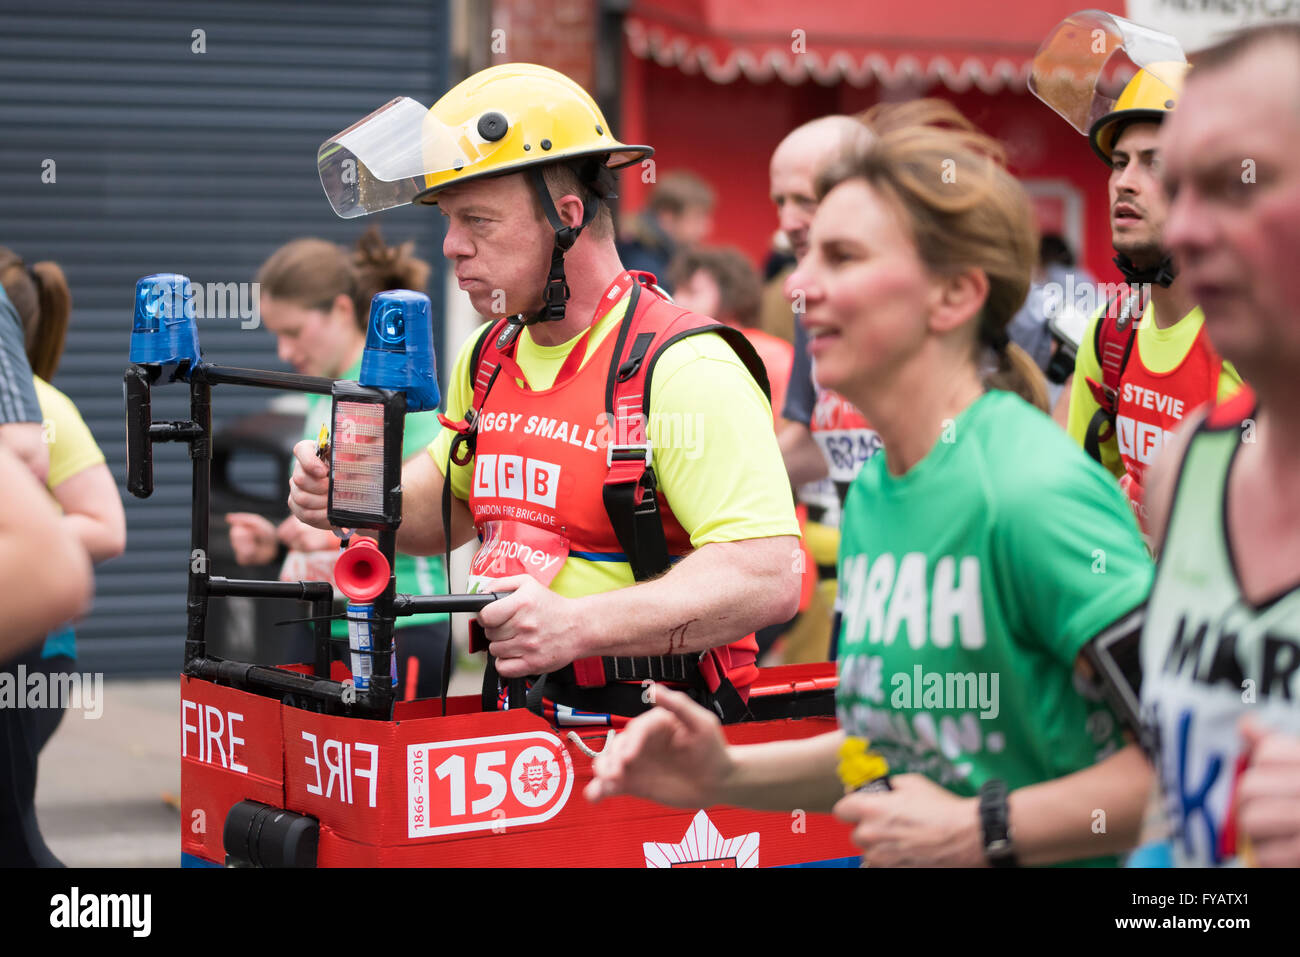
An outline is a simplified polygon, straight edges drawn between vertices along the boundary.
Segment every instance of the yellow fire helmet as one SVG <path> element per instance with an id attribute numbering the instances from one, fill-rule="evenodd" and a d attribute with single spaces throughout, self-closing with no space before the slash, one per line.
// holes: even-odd
<path id="1" fill-rule="evenodd" d="M 1161 122 L 1168 113 L 1174 109 L 1181 95 L 1183 82 L 1190 65 L 1184 62 L 1164 62 L 1140 69 L 1128 83 L 1115 103 L 1113 110 L 1099 118 L 1089 130 L 1089 141 L 1094 151 L 1108 165 L 1112 165 L 1112 154 L 1115 142 L 1124 126 L 1132 122 Z"/>
<path id="2" fill-rule="evenodd" d="M 653 154 L 649 146 L 630 146 L 615 140 L 596 102 L 577 84 L 559 72 L 534 64 L 519 63 L 494 66 L 465 79 L 428 109 L 409 97 L 398 97 L 324 142 L 318 152 L 318 168 L 324 190 L 337 215 L 347 219 L 410 203 L 434 204 L 440 190 L 479 177 L 497 175 L 563 160 L 592 156 L 611 169 L 627 166 Z"/>
<path id="3" fill-rule="evenodd" d="M 461 167 L 427 173 L 424 188 L 415 198 L 416 203 L 435 204 L 438 191 L 473 179 L 586 156 L 603 156 L 603 165 L 613 170 L 630 165 L 653 154 L 652 147 L 626 145 L 614 138 L 597 103 L 579 84 L 555 70 L 529 63 L 514 63 L 491 67 L 464 80 L 436 102 L 428 113 L 443 127 L 462 128 L 472 125 L 481 138 L 496 147 Z"/>
<path id="4" fill-rule="evenodd" d="M 598 105 L 582 87 L 559 72 L 535 64 L 511 63 L 485 69 L 456 85 L 427 110 L 411 98 L 397 98 L 325 142 L 317 153 L 321 183 L 334 210 L 341 218 L 351 218 L 410 203 L 435 206 L 440 191 L 478 178 L 525 172 L 555 233 L 555 247 L 545 293 L 546 308 L 532 319 L 562 320 L 569 289 L 564 279 L 563 256 L 599 211 L 601 199 L 614 198 L 609 170 L 628 166 L 654 154 L 652 147 L 623 144 L 613 136 Z M 553 162 L 574 162 L 579 179 L 592 192 L 581 223 L 567 227 L 560 219 L 543 180 L 542 167 Z"/>

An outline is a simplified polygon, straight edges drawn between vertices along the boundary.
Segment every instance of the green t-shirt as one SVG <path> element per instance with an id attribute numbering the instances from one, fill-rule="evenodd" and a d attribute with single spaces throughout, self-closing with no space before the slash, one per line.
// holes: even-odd
<path id="1" fill-rule="evenodd" d="M 443 594 L 446 586 L 443 557 L 437 556 L 413 556 L 398 552 L 395 558 L 396 588 L 398 593 L 422 595 Z M 423 453 L 441 429 L 436 411 L 407 414 L 405 418 L 402 457 L 404 461 L 417 454 Z M 303 437 L 313 440 L 317 440 L 322 425 L 330 425 L 332 398 L 327 395 L 309 394 Z M 396 628 L 442 622 L 447 619 L 447 615 L 426 613 L 396 618 Z M 335 637 L 347 637 L 347 623 L 341 619 L 331 623 L 331 634 Z M 339 378 L 354 380 L 359 379 L 361 364 L 360 360 Z"/>
<path id="2" fill-rule="evenodd" d="M 851 487 L 845 507 L 839 569 L 844 616 L 837 707 L 840 724 L 849 734 L 868 739 L 896 773 L 919 772 L 961 796 L 973 796 L 987 779 L 1000 778 L 1012 789 L 1054 779 L 1094 764 L 1124 745 L 1117 718 L 1075 678 L 1075 660 L 1087 641 L 1147 598 L 1153 570 L 1127 503 L 1111 477 L 1081 451 L 1057 425 L 1013 394 L 990 390 L 951 421 L 927 456 L 900 478 L 886 471 L 887 451 L 867 461 Z M 1099 858 L 1087 863 L 1112 864 L 1114 858 Z"/>

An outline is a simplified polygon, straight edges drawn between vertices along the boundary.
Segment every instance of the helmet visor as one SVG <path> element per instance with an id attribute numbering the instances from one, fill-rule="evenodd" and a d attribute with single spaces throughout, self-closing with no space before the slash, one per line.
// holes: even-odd
<path id="1" fill-rule="evenodd" d="M 1068 17 L 1055 27 L 1040 47 L 1033 61 L 1028 85 L 1031 92 L 1085 136 L 1097 120 L 1111 112 L 1129 80 L 1142 68 L 1172 88 L 1182 79 L 1180 65 L 1186 62 L 1178 41 L 1169 35 L 1102 11 L 1086 10 Z"/>
<path id="2" fill-rule="evenodd" d="M 496 113 L 459 127 L 448 126 L 436 118 L 427 108 L 409 97 L 397 98 L 323 143 L 318 152 L 318 169 L 324 191 L 338 217 L 351 218 L 407 204 L 426 187 L 425 177 L 477 163 L 500 147 L 500 140 L 486 140 L 480 130 L 504 132 L 510 121 Z"/>

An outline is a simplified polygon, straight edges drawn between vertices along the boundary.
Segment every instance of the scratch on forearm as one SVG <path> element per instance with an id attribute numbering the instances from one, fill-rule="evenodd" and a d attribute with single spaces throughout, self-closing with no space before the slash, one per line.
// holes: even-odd
<path id="1" fill-rule="evenodd" d="M 674 654 L 686 651 L 686 636 L 689 625 L 699 620 L 697 619 L 690 619 L 685 622 L 673 628 L 669 634 L 669 640 L 667 654 Z"/>

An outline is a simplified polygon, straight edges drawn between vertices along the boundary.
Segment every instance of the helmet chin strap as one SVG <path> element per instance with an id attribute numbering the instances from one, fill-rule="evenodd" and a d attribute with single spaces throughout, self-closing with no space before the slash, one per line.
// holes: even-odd
<path id="1" fill-rule="evenodd" d="M 1152 267 L 1142 268 L 1136 267 L 1126 254 L 1120 253 L 1114 257 L 1113 261 L 1120 270 L 1129 285 L 1153 284 L 1168 288 L 1176 278 L 1177 272 L 1172 257 L 1166 254 L 1158 264 Z"/>
<path id="2" fill-rule="evenodd" d="M 600 206 L 600 197 L 593 196 L 591 203 L 586 205 L 582 222 L 573 226 L 565 225 L 560 218 L 545 182 L 541 167 L 535 165 L 527 171 L 542 208 L 554 232 L 555 237 L 549 273 L 543 294 L 544 304 L 541 310 L 531 316 L 520 315 L 515 318 L 524 326 L 547 321 L 563 321 L 566 313 L 566 303 L 570 296 L 570 289 L 564 272 L 564 256 L 598 213 Z"/>

